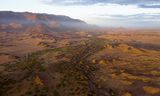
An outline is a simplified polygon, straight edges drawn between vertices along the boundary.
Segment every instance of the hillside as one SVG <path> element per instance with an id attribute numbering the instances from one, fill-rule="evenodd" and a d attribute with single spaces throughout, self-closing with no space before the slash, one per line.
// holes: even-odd
<path id="1" fill-rule="evenodd" d="M 0 31 L 15 32 L 42 32 L 40 33 L 47 32 L 62 32 L 64 31 L 73 32 L 85 30 L 92 28 L 96 27 L 91 25 L 90 25 L 81 20 L 75 19 L 73 19 L 67 16 L 60 15 L 42 14 L 35 13 L 23 12 L 19 12 L 5 11 L 1 11 L 0 14 Z"/>

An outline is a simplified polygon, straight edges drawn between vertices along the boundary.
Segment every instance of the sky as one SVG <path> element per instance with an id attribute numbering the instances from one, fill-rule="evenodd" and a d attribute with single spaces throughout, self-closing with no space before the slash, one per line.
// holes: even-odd
<path id="1" fill-rule="evenodd" d="M 72 17 L 70 18 L 80 19 L 90 24 L 93 24 L 105 27 L 116 27 L 143 28 L 160 28 L 160 0 L 0 0 L 0 11 L 6 11 L 25 12 L 44 13 L 60 15 L 66 15 Z"/>

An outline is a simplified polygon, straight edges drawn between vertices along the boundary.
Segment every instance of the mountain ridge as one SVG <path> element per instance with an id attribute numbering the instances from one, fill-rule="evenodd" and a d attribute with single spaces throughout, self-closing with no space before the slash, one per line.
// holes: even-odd
<path id="1" fill-rule="evenodd" d="M 38 29 L 43 29 L 43 34 L 44 30 L 49 32 L 53 31 L 55 32 L 74 31 L 79 31 L 91 29 L 95 27 L 95 26 L 87 24 L 87 23 L 83 21 L 78 19 L 74 19 L 68 16 L 62 15 L 58 15 L 42 13 L 36 13 L 26 12 L 22 12 L 4 11 L 0 11 L 0 27 L 1 31 L 8 31 L 6 32 L 15 31 L 25 31 L 31 29 L 35 30 L 36 31 Z"/>

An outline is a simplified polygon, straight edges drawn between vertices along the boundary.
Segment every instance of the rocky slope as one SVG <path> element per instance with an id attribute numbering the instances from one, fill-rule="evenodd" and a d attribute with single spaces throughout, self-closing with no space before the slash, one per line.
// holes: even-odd
<path id="1" fill-rule="evenodd" d="M 15 32 L 13 31 L 28 32 L 44 32 L 42 33 L 51 32 L 72 32 L 85 30 L 95 27 L 93 26 L 88 24 L 83 21 L 77 19 L 73 19 L 67 16 L 60 15 L 42 14 L 33 13 L 25 12 L 19 12 L 5 11 L 1 11 L 0 14 L 0 31 Z"/>

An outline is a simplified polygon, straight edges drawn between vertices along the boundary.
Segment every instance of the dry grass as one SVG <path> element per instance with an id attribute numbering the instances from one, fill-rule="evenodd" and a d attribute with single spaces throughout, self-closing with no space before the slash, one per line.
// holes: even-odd
<path id="1" fill-rule="evenodd" d="M 160 94 L 160 88 L 157 88 L 148 86 L 144 86 L 143 88 L 146 93 L 154 95 L 155 94 Z"/>

